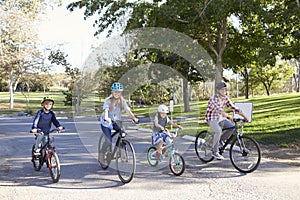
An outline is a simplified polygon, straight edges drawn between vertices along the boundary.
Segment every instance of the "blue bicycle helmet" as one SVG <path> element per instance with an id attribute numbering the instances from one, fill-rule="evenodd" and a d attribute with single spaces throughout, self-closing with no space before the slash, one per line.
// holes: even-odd
<path id="1" fill-rule="evenodd" d="M 114 91 L 123 91 L 124 90 L 124 86 L 119 82 L 114 82 L 111 87 L 111 90 Z"/>

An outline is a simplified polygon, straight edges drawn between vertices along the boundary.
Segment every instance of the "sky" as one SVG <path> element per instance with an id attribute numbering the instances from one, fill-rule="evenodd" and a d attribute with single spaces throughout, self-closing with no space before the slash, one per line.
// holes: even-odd
<path id="1" fill-rule="evenodd" d="M 44 48 L 50 49 L 60 49 L 65 52 L 68 56 L 67 60 L 71 63 L 73 67 L 78 67 L 79 69 L 89 54 L 91 50 L 91 46 L 96 43 L 100 43 L 100 40 L 105 40 L 105 36 L 101 36 L 100 39 L 96 39 L 93 35 L 96 30 L 93 26 L 93 19 L 83 20 L 84 15 L 82 10 L 76 9 L 75 11 L 71 12 L 66 9 L 66 5 L 73 1 L 69 0 L 65 0 L 63 5 L 59 8 L 49 9 L 38 26 L 39 39 L 40 39 Z M 57 70 L 63 70 L 62 68 Z"/>

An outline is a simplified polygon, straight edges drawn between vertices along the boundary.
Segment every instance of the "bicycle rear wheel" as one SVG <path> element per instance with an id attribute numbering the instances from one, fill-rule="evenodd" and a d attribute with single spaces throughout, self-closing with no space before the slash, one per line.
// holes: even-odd
<path id="1" fill-rule="evenodd" d="M 213 135 L 213 133 L 206 131 L 208 130 L 203 130 L 205 131 L 201 131 L 196 137 L 195 144 L 195 149 L 197 156 L 201 161 L 206 163 L 211 161 L 213 160 L 212 153 Z"/>
<path id="2" fill-rule="evenodd" d="M 152 146 L 148 149 L 147 154 L 147 158 L 149 165 L 153 167 L 157 166 L 158 162 L 159 162 L 156 158 L 156 150 L 157 148 L 153 146 Z"/>
<path id="3" fill-rule="evenodd" d="M 98 144 L 98 161 L 102 169 L 107 169 L 109 166 L 112 158 L 111 157 L 112 148 L 111 145 L 108 145 L 106 149 L 107 150 L 102 150 L 104 145 L 105 140 L 105 136 L 103 133 L 100 137 Z M 103 156 L 103 162 L 101 162 L 101 158 L 99 157 Z"/>
<path id="4" fill-rule="evenodd" d="M 260 163 L 261 157 L 261 153 L 260 148 L 257 142 L 252 138 L 248 136 L 244 135 L 240 136 L 234 140 L 230 147 L 230 159 L 234 167 L 239 171 L 243 173 L 248 173 L 252 172 L 256 170 Z"/>
<path id="5" fill-rule="evenodd" d="M 31 160 L 33 164 L 33 166 L 35 170 L 36 171 L 40 171 L 41 168 L 43 164 L 43 158 L 42 154 L 38 156 L 35 156 L 34 153 L 35 145 L 33 145 L 32 148 L 32 160 Z"/>
<path id="6" fill-rule="evenodd" d="M 178 176 L 182 175 L 185 170 L 185 162 L 182 156 L 178 153 L 174 153 L 170 158 L 169 162 L 169 166 L 171 171 L 174 175 Z"/>
<path id="7" fill-rule="evenodd" d="M 46 162 L 48 162 L 48 166 L 50 173 L 52 179 L 54 183 L 58 182 L 60 177 L 60 162 L 58 156 L 58 154 L 54 151 L 49 151 L 49 160 Z"/>
<path id="8" fill-rule="evenodd" d="M 129 141 L 125 140 L 121 140 L 119 147 L 117 147 L 116 163 L 116 167 L 120 180 L 124 183 L 129 183 L 133 178 L 135 172 L 136 166 L 136 162 L 135 153 L 134 149 L 132 145 Z"/>

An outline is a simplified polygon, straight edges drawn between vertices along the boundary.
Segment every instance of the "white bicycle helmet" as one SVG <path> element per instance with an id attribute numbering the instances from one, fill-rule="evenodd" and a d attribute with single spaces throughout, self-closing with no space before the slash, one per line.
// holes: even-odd
<path id="1" fill-rule="evenodd" d="M 169 113 L 169 110 L 167 106 L 163 104 L 158 107 L 158 112 L 165 113 Z"/>

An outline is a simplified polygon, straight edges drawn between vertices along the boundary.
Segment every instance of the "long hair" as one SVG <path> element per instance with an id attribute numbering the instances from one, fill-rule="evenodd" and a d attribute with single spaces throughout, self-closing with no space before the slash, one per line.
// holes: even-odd
<path id="1" fill-rule="evenodd" d="M 118 105 L 121 109 L 122 111 L 123 109 L 123 100 L 124 100 L 123 96 L 119 96 L 121 97 L 119 99 L 115 99 L 113 95 L 112 94 L 109 98 L 110 102 L 109 100 L 110 104 L 109 102 L 109 110 L 111 111 L 113 109 L 114 105 Z"/>

